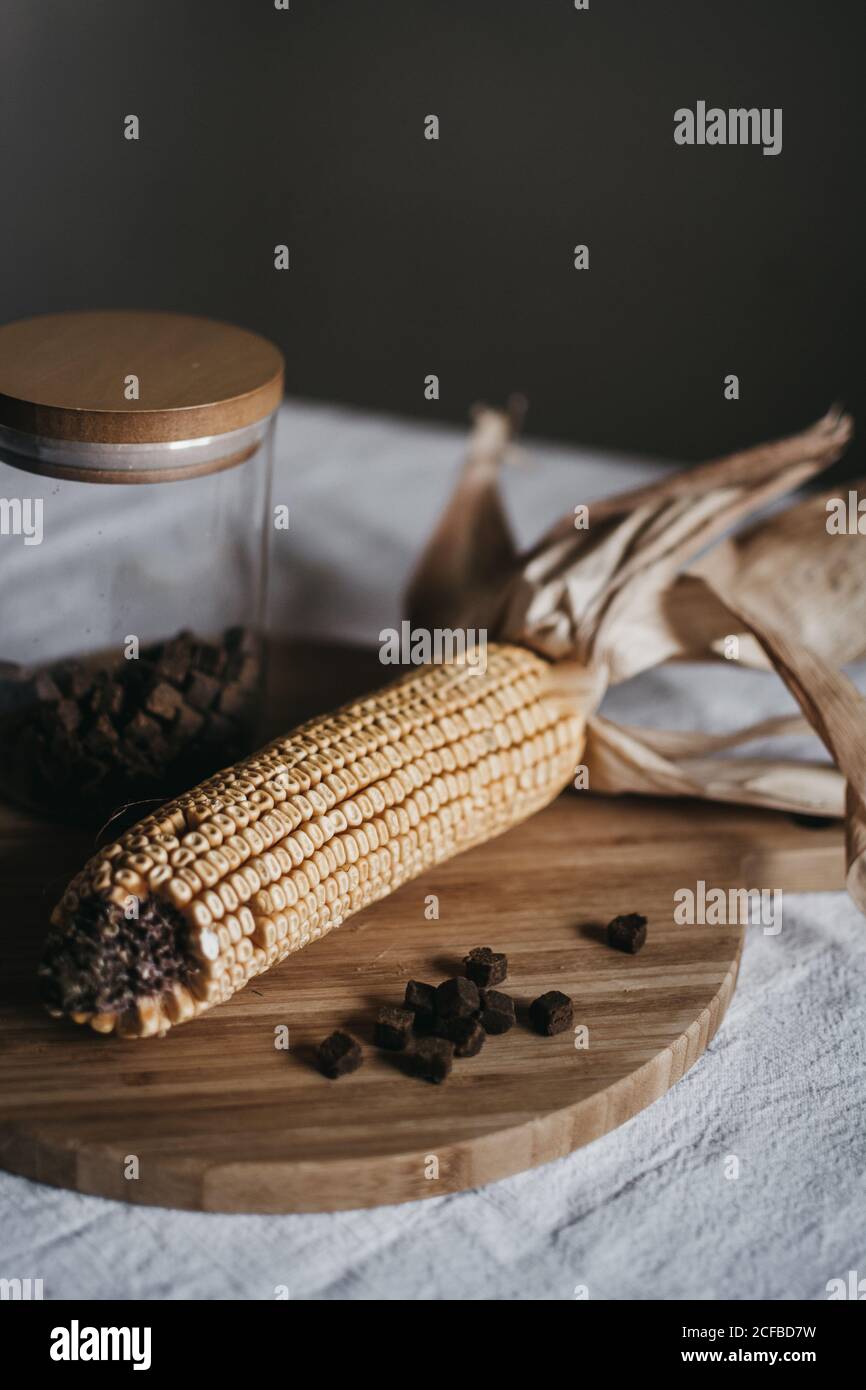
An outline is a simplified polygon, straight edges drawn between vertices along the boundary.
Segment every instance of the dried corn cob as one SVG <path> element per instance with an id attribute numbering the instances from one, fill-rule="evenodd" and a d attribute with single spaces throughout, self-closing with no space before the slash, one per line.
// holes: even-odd
<path id="1" fill-rule="evenodd" d="M 40 974 L 48 1010 L 103 1032 L 138 1038 L 161 1033 L 226 1000 L 251 979 L 438 862 L 500 833 L 547 804 L 570 779 L 583 747 L 583 721 L 549 688 L 549 664 L 522 648 L 489 645 L 485 672 L 465 665 L 423 666 L 374 695 L 307 724 L 149 815 L 119 840 L 98 852 L 73 882 L 55 911 Z"/>

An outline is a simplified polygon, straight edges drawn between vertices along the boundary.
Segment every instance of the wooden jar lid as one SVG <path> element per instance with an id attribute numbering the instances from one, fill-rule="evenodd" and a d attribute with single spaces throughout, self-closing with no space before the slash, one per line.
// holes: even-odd
<path id="1" fill-rule="evenodd" d="M 265 419 L 280 403 L 283 387 L 283 358 L 276 346 L 253 332 L 205 318 L 160 312 L 98 311 L 42 315 L 0 326 L 0 426 L 44 439 L 94 445 L 143 445 L 202 439 L 240 429 Z M 128 400 L 125 395 L 132 375 L 138 380 L 138 399 Z"/>

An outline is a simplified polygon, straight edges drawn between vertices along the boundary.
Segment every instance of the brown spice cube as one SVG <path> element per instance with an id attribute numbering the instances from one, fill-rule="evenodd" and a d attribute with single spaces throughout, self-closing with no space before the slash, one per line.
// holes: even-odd
<path id="1" fill-rule="evenodd" d="M 181 633 L 179 636 L 167 642 L 163 648 L 157 661 L 157 670 L 159 674 L 174 685 L 181 686 L 186 678 L 189 670 L 192 651 L 192 646 L 189 636 Z"/>
<path id="2" fill-rule="evenodd" d="M 406 987 L 404 1004 L 406 1008 L 413 1011 L 416 1029 L 426 1029 L 431 1027 L 434 1020 L 436 1008 L 436 988 L 431 985 L 410 979 Z"/>
<path id="3" fill-rule="evenodd" d="M 516 1020 L 515 1003 L 509 995 L 493 990 L 480 990 L 481 1011 L 480 1022 L 486 1033 L 497 1035 L 507 1032 L 514 1024 Z"/>
<path id="4" fill-rule="evenodd" d="M 459 1017 L 442 1021 L 437 1028 L 437 1035 L 454 1043 L 454 1055 L 458 1057 L 471 1057 L 479 1053 L 485 1041 L 486 1034 L 478 1019 L 473 1017 Z"/>
<path id="5" fill-rule="evenodd" d="M 90 706 L 93 713 L 99 715 L 116 716 L 121 713 L 124 701 L 124 694 L 122 686 L 109 679 L 103 678 L 97 684 L 90 699 Z"/>
<path id="6" fill-rule="evenodd" d="M 34 679 L 34 688 L 37 699 L 43 703 L 56 703 L 61 700 L 62 694 L 57 684 L 51 675 L 46 671 L 40 671 Z"/>
<path id="7" fill-rule="evenodd" d="M 397 1051 L 405 1049 L 411 1037 L 414 1015 L 410 1010 L 392 1006 L 384 1006 L 378 1013 L 375 1031 L 375 1043 L 381 1048 Z"/>
<path id="8" fill-rule="evenodd" d="M 439 985 L 436 991 L 436 1013 L 441 1020 L 456 1017 L 470 1017 L 476 1014 L 480 1007 L 478 989 L 474 981 L 465 977 L 454 977 Z"/>
<path id="9" fill-rule="evenodd" d="M 464 961 L 467 976 L 474 981 L 479 988 L 488 988 L 505 981 L 507 973 L 507 958 L 504 954 L 495 952 L 489 947 L 477 947 L 470 951 Z"/>
<path id="10" fill-rule="evenodd" d="M 347 1033 L 337 1030 L 326 1038 L 319 1046 L 317 1053 L 319 1067 L 323 1074 L 330 1079 L 337 1079 L 358 1069 L 364 1060 L 360 1045 Z"/>
<path id="11" fill-rule="evenodd" d="M 197 671 L 191 674 L 186 685 L 185 692 L 188 703 L 198 710 L 204 711 L 209 709 L 214 704 L 220 693 L 221 687 L 219 680 L 203 672 Z"/>
<path id="12" fill-rule="evenodd" d="M 160 681 L 154 685 L 147 697 L 146 708 L 148 712 L 167 722 L 171 722 L 184 703 L 182 694 L 172 685 L 165 681 Z"/>
<path id="13" fill-rule="evenodd" d="M 81 722 L 81 712 L 77 703 L 71 699 L 62 699 L 57 706 L 55 716 L 59 724 L 66 733 L 71 734 L 77 730 Z"/>
<path id="14" fill-rule="evenodd" d="M 224 647 L 205 643 L 199 643 L 194 646 L 192 656 L 192 664 L 193 668 L 211 676 L 219 676 L 225 664 L 226 654 Z"/>
<path id="15" fill-rule="evenodd" d="M 82 700 L 92 690 L 94 679 L 93 672 L 85 667 L 74 663 L 68 671 L 68 692 L 70 697 L 75 700 Z"/>
<path id="16" fill-rule="evenodd" d="M 177 687 L 181 687 L 187 677 L 189 665 L 189 654 L 184 652 L 167 650 L 159 659 L 156 665 L 157 674 Z"/>
<path id="17" fill-rule="evenodd" d="M 646 940 L 647 930 L 646 931 L 647 917 L 637 913 L 616 916 L 607 926 L 607 941 L 610 946 L 626 953 L 635 954 L 642 948 Z"/>
<path id="18" fill-rule="evenodd" d="M 96 757 L 112 753 L 118 744 L 118 735 L 109 717 L 105 714 L 100 714 L 93 723 L 84 740 L 85 748 Z"/>
<path id="19" fill-rule="evenodd" d="M 204 715 L 184 703 L 180 709 L 172 729 L 172 735 L 179 744 L 185 744 L 191 742 L 200 733 L 205 721 Z"/>
<path id="20" fill-rule="evenodd" d="M 238 684 L 232 683 L 224 686 L 219 697 L 218 706 L 220 713 L 234 719 L 242 717 L 248 706 L 249 698 L 249 692 Z"/>
<path id="21" fill-rule="evenodd" d="M 571 999 L 566 995 L 558 991 L 550 991 L 532 1001 L 529 1012 L 530 1022 L 534 1030 L 540 1034 L 550 1036 L 570 1029 L 573 1019 L 573 1007 Z"/>
<path id="22" fill-rule="evenodd" d="M 434 1084 L 439 1084 L 445 1080 L 451 1072 L 453 1063 L 453 1045 L 450 1041 L 436 1037 L 429 1037 L 419 1041 L 412 1056 L 412 1068 L 415 1075 Z"/>
<path id="23" fill-rule="evenodd" d="M 128 738 L 143 746 L 153 745 L 160 737 L 160 728 L 157 722 L 139 709 L 128 722 L 125 732 Z"/>

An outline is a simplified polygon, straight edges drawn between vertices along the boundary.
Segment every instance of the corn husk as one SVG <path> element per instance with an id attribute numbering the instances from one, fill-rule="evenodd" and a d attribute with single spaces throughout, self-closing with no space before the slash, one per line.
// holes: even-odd
<path id="1" fill-rule="evenodd" d="M 454 494 L 422 557 L 407 595 L 412 626 L 486 629 L 491 639 L 524 644 L 560 665 L 561 682 L 588 720 L 587 764 L 593 792 L 697 797 L 831 817 L 845 815 L 849 892 L 866 912 L 866 702 L 841 668 L 866 656 L 866 634 L 856 602 L 866 586 L 866 546 L 859 535 L 829 535 L 825 524 L 827 492 L 780 505 L 839 457 L 853 433 L 850 417 L 836 409 L 801 433 L 716 460 L 590 505 L 588 530 L 576 530 L 570 513 L 526 553 L 515 547 L 498 490 L 498 474 L 509 447 L 511 421 L 505 415 L 486 409 L 477 412 L 469 453 Z M 765 721 L 726 735 L 660 731 L 616 724 L 599 709 L 608 687 L 671 660 L 724 661 L 734 636 L 738 664 L 774 671 L 800 704 L 801 716 Z M 758 738 L 801 733 L 810 728 L 821 738 L 833 763 L 726 755 Z"/>

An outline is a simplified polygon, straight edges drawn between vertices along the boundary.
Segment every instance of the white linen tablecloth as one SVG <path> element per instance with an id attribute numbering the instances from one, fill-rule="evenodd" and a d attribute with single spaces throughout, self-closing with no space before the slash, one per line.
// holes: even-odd
<path id="1" fill-rule="evenodd" d="M 829 1280 L 866 1269 L 866 923 L 844 894 L 786 895 L 784 931 L 779 939 L 750 930 L 739 985 L 723 1026 L 704 1057 L 663 1099 L 611 1134 L 563 1160 L 476 1191 L 391 1208 L 315 1216 L 222 1216 L 141 1208 L 56 1190 L 0 1172 L 0 1277 L 43 1278 L 46 1299 L 271 1299 L 281 1284 L 297 1299 L 572 1299 L 581 1285 L 592 1299 L 823 1299 Z M 273 626 L 289 633 L 371 641 L 400 618 L 399 595 L 412 563 L 452 486 L 462 455 L 462 433 L 292 402 L 285 405 L 278 430 L 275 499 L 291 505 L 291 523 L 274 560 Z M 715 667 L 711 673 L 683 667 L 650 673 L 613 694 L 610 711 L 638 723 L 723 729 L 793 707 L 776 677 Z M 506 473 L 505 490 L 521 543 L 575 504 L 646 479 L 659 466 L 560 446 L 524 445 L 526 460 Z M 730 1154 L 741 1162 L 737 1180 L 725 1176 Z"/>

